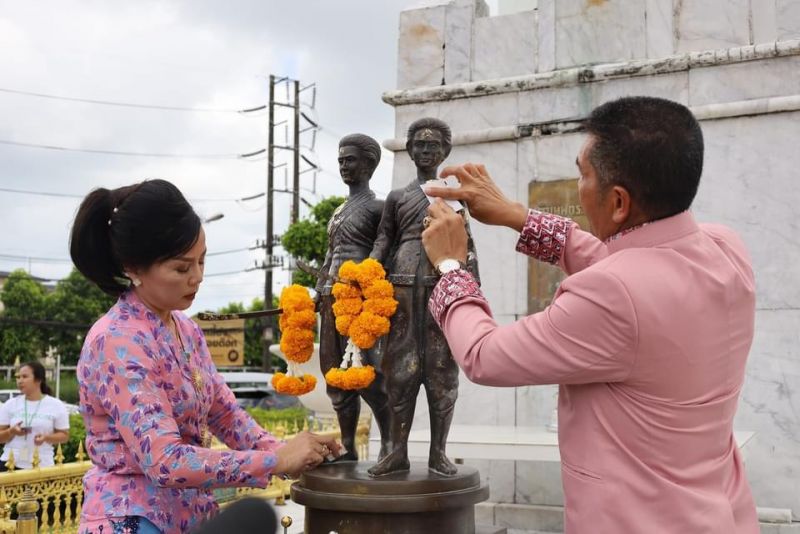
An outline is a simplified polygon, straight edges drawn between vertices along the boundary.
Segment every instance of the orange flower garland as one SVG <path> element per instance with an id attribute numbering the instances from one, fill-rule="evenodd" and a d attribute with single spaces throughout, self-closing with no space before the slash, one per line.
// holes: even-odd
<path id="1" fill-rule="evenodd" d="M 271 382 L 275 390 L 280 393 L 297 396 L 308 393 L 314 389 L 316 385 L 316 379 L 313 375 L 307 374 L 298 377 L 278 372 L 274 374 Z"/>
<path id="2" fill-rule="evenodd" d="M 290 370 L 289 374 L 275 373 L 272 379 L 272 384 L 277 392 L 290 395 L 302 395 L 313 390 L 316 384 L 316 380 L 314 376 L 307 374 L 298 377 L 295 371 L 296 365 L 308 361 L 313 353 L 315 335 L 313 329 L 316 323 L 315 305 L 306 288 L 296 284 L 283 288 L 280 296 L 279 305 L 283 311 L 279 320 L 279 326 L 282 333 L 280 344 L 281 350 L 289 361 Z"/>
<path id="3" fill-rule="evenodd" d="M 375 377 L 375 370 L 371 365 L 361 366 L 361 350 L 373 347 L 378 338 L 388 333 L 390 326 L 389 318 L 395 313 L 398 303 L 393 297 L 393 286 L 386 278 L 386 273 L 379 262 L 369 257 L 358 264 L 351 261 L 344 262 L 339 269 L 339 278 L 357 283 L 358 287 L 347 283 L 335 283 L 331 291 L 334 297 L 333 312 L 336 319 L 336 329 L 342 335 L 350 338 L 340 367 L 329 370 L 325 377 L 328 384 L 341 389 L 361 389 L 371 384 Z"/>

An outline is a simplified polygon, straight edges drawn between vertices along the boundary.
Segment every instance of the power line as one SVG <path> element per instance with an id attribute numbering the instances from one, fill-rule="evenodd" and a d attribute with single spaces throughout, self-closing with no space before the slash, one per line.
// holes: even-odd
<path id="1" fill-rule="evenodd" d="M 39 263 L 41 262 L 52 263 L 72 263 L 71 259 L 62 258 L 44 257 L 28 256 L 5 254 L 0 254 L 0 260 L 6 259 L 7 260 L 18 260 L 31 261 Z"/>
<path id="2" fill-rule="evenodd" d="M 85 197 L 85 195 L 46 191 L 38 191 L 23 189 L 0 187 L 0 192 L 5 192 L 17 194 L 24 194 L 38 196 L 44 196 L 68 198 L 76 198 L 81 199 Z M 245 196 L 240 198 L 189 198 L 188 200 L 192 202 L 234 202 L 238 203 L 262 197 L 265 193 L 257 193 L 259 194 Z"/>
<path id="3" fill-rule="evenodd" d="M 263 150 L 256 151 L 245 154 L 187 154 L 165 153 L 141 152 L 110 150 L 80 148 L 11 141 L 9 140 L 0 140 L 0 144 L 30 148 L 36 148 L 52 150 L 75 152 L 99 154 L 127 156 L 170 158 L 201 159 L 221 159 L 242 160 L 246 161 L 249 156 L 263 153 Z"/>
<path id="4" fill-rule="evenodd" d="M 240 248 L 227 250 L 216 252 L 210 252 L 206 254 L 206 257 L 221 255 L 240 252 L 251 250 L 251 248 L 249 247 L 243 247 L 245 248 Z"/>
<path id="5" fill-rule="evenodd" d="M 4 88 L 0 88 L 0 92 L 40 98 L 84 103 L 102 105 L 121 107 L 152 109 L 171 111 L 213 113 L 232 113 L 243 114 L 262 110 L 266 108 L 266 105 L 254 106 L 245 109 L 190 107 L 158 105 L 103 100 L 71 97 Z"/>

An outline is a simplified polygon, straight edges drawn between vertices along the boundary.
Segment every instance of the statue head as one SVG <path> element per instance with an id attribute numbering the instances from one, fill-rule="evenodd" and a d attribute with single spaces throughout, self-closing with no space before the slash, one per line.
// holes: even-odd
<path id="1" fill-rule="evenodd" d="M 381 147 L 375 139 L 363 134 L 351 134 L 342 138 L 339 143 L 339 154 L 338 159 L 340 175 L 345 183 L 349 185 L 360 182 L 365 182 L 370 179 L 380 160 L 381 154 Z"/>
<path id="2" fill-rule="evenodd" d="M 450 127 L 441 120 L 433 118 L 422 118 L 412 123 L 408 129 L 406 148 L 408 153 L 418 168 L 429 169 L 438 167 L 448 156 L 452 147 L 452 137 Z"/>

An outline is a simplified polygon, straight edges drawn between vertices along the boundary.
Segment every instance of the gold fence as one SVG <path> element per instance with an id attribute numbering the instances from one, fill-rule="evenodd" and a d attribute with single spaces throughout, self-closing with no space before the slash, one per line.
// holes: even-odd
<path id="1" fill-rule="evenodd" d="M 82 443 L 80 443 L 74 462 L 66 462 L 59 444 L 55 456 L 55 465 L 50 467 L 39 467 L 38 450 L 34 450 L 33 469 L 15 470 L 13 453 L 6 465 L 9 471 L 0 474 L 0 534 L 34 534 L 38 532 L 50 534 L 70 534 L 77 533 L 83 501 L 83 476 L 92 465 L 86 458 Z M 256 496 L 266 499 L 275 499 L 276 506 L 283 504 L 290 491 L 293 480 L 284 480 L 273 476 L 270 484 L 265 488 L 223 488 L 215 491 L 218 503 L 223 507 L 243 496 Z M 296 423 L 283 424 L 275 423 L 266 425 L 267 430 L 279 439 L 290 439 L 302 430 L 308 430 L 331 437 L 340 437 L 339 429 L 334 426 L 324 427 L 318 423 L 309 428 L 307 421 L 302 428 Z M 369 421 L 362 422 L 357 429 L 356 442 L 360 459 L 368 456 Z M 213 448 L 226 448 L 223 444 L 216 443 Z M 40 515 L 37 522 L 37 511 Z M 41 526 L 37 531 L 37 524 Z"/>

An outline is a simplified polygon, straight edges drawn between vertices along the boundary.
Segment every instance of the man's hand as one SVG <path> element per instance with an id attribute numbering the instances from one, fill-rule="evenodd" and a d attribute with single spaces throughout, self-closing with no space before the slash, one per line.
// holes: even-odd
<path id="1" fill-rule="evenodd" d="M 427 227 L 422 234 L 422 242 L 431 264 L 435 267 L 444 259 L 451 258 L 466 264 L 467 252 L 467 244 L 468 240 L 464 218 L 439 198 L 428 207 Z"/>
<path id="2" fill-rule="evenodd" d="M 277 462 L 274 473 L 285 473 L 293 478 L 297 478 L 303 472 L 317 467 L 329 454 L 338 457 L 342 454 L 341 445 L 334 439 L 303 431 L 293 438 L 277 451 Z"/>
<path id="3" fill-rule="evenodd" d="M 522 204 L 512 201 L 506 197 L 493 181 L 483 164 L 466 163 L 462 165 L 445 167 L 440 173 L 441 177 L 455 176 L 462 183 L 460 188 L 424 187 L 424 192 L 429 195 L 447 199 L 453 199 L 460 200 L 466 203 L 471 216 L 480 222 L 490 225 L 506 226 L 520 232 L 524 226 L 528 211 Z"/>

